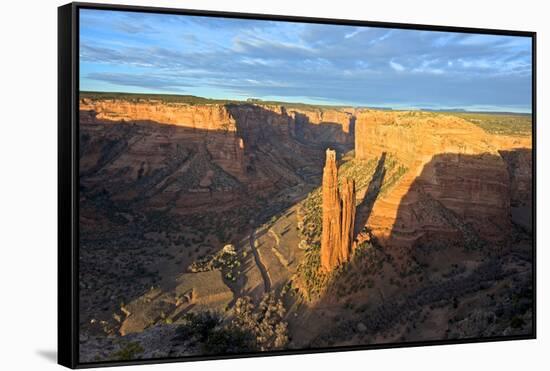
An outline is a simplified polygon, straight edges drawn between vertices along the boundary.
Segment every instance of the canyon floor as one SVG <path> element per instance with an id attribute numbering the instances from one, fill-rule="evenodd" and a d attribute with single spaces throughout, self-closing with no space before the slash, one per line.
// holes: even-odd
<path id="1" fill-rule="evenodd" d="M 171 97 L 154 97 L 90 93 L 80 96 L 80 243 L 79 258 L 80 362 L 188 356 L 455 339 L 490 338 L 509 335 L 529 335 L 533 330 L 532 150 L 531 119 L 529 115 L 389 111 L 267 102 L 242 103 Z M 339 176 L 354 179 L 357 192 L 356 248 L 349 262 L 328 273 L 320 270 L 321 202 L 322 174 L 326 148 L 336 149 Z"/>

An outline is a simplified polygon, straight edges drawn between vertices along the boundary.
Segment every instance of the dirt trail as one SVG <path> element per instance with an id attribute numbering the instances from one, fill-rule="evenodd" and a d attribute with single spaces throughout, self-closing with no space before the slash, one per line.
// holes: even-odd
<path id="1" fill-rule="evenodd" d="M 250 234 L 249 241 L 251 250 L 254 256 L 255 262 L 261 273 L 264 283 L 264 290 L 267 294 L 271 289 L 271 283 L 269 275 L 265 266 L 261 260 L 260 256 L 256 248 L 255 243 L 255 235 L 256 231 L 254 229 Z"/>

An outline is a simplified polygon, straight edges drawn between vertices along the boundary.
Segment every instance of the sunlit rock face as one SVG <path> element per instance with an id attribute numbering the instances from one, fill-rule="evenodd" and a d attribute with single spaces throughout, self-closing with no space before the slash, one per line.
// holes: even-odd
<path id="1" fill-rule="evenodd" d="M 529 178 L 528 174 L 521 174 L 522 169 L 530 169 L 530 138 L 525 138 L 490 134 L 470 122 L 454 116 L 421 112 L 396 112 L 364 111 L 357 114 L 355 133 L 355 156 L 358 161 L 379 158 L 385 153 L 391 155 L 406 169 L 390 191 L 377 199 L 367 222 L 368 227 L 382 244 L 389 246 L 411 247 L 420 244 L 424 245 L 439 241 L 470 241 L 474 237 L 499 244 L 509 241 L 511 204 L 517 198 L 530 198 L 526 190 L 530 186 L 523 180 Z"/>
<path id="2" fill-rule="evenodd" d="M 353 251 L 353 239 L 355 215 L 355 184 L 353 179 L 343 179 L 342 190 L 340 191 L 338 185 L 338 171 L 336 165 L 336 155 L 335 151 L 328 149 L 326 153 L 326 162 L 323 172 L 322 195 L 322 208 L 323 218 L 321 248 L 321 267 L 326 271 L 331 271 L 339 265 L 348 261 Z"/>

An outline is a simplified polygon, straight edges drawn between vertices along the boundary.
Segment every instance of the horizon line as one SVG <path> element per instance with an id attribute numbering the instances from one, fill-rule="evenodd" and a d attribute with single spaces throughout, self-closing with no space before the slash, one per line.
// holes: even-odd
<path id="1" fill-rule="evenodd" d="M 213 101 L 222 101 L 246 103 L 250 104 L 259 103 L 263 103 L 268 104 L 272 103 L 293 104 L 298 104 L 312 106 L 331 107 L 340 108 L 344 107 L 355 108 L 361 108 L 377 110 L 406 111 L 436 112 L 471 113 L 515 114 L 522 115 L 532 115 L 532 107 L 527 110 L 515 110 L 509 107 L 502 107 L 495 109 L 472 109 L 467 106 L 439 106 L 441 108 L 434 108 L 438 105 L 432 104 L 420 104 L 416 105 L 412 104 L 364 104 L 342 103 L 312 103 L 299 100 L 291 101 L 272 99 L 266 99 L 251 97 L 241 99 L 208 97 L 198 95 L 167 92 L 168 93 L 148 92 L 103 91 L 89 90 L 79 90 L 79 93 L 98 94 L 110 94 L 152 96 L 190 97 Z"/>

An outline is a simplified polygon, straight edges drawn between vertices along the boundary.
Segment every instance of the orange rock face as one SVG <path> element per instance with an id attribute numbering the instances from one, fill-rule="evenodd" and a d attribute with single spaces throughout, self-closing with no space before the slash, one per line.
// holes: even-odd
<path id="1" fill-rule="evenodd" d="M 390 191 L 377 199 L 366 224 L 380 242 L 387 246 L 412 247 L 418 244 L 429 244 L 433 242 L 472 241 L 477 237 L 499 244 L 509 240 L 511 203 L 517 193 L 520 198 L 530 198 L 529 175 L 530 167 L 531 137 L 509 137 L 490 134 L 470 122 L 457 117 L 418 112 L 392 112 L 369 111 L 358 113 L 355 131 L 355 153 L 358 160 L 378 159 L 387 153 L 397 160 L 406 170 Z"/>
<path id="2" fill-rule="evenodd" d="M 245 154 L 247 147 L 254 147 L 263 142 L 269 141 L 270 137 L 277 136 L 281 141 L 303 140 L 313 143 L 334 142 L 344 144 L 353 144 L 353 136 L 351 128 L 354 117 L 351 113 L 335 109 L 311 110 L 288 110 L 283 106 L 247 104 L 211 104 L 191 105 L 183 103 L 169 103 L 153 100 L 132 101 L 121 99 L 93 99 L 83 98 L 80 102 L 81 122 L 88 122 L 96 120 L 115 123 L 148 122 L 196 130 L 198 134 L 203 132 L 207 150 L 214 162 L 239 180 L 244 180 L 246 167 L 249 165 Z M 87 120 L 86 113 L 90 116 Z"/>
<path id="3" fill-rule="evenodd" d="M 348 261 L 353 252 L 353 248 L 355 213 L 355 187 L 354 180 L 345 178 L 343 182 L 341 193 L 338 187 L 338 176 L 336 164 L 336 155 L 335 151 L 328 149 L 326 153 L 326 163 L 323 172 L 322 195 L 322 208 L 323 218 L 321 248 L 321 267 L 326 271 L 331 271 L 339 265 Z"/>
<path id="4" fill-rule="evenodd" d="M 195 130 L 197 136 L 203 137 L 208 153 L 216 164 L 238 179 L 244 179 L 244 173 L 246 165 L 244 156 L 245 144 L 243 140 L 238 134 L 235 120 L 227 109 L 220 105 L 193 105 L 173 103 L 169 104 L 152 101 L 134 102 L 126 100 L 100 100 L 82 99 L 80 103 L 81 122 L 86 122 L 85 112 L 93 113 L 91 120 L 101 120 L 105 122 L 138 122 L 145 123 L 149 122 Z"/>
<path id="5" fill-rule="evenodd" d="M 302 168 L 310 175 L 321 169 L 323 163 L 320 143 L 325 143 L 335 130 L 342 134 L 341 125 L 325 122 L 316 124 L 304 123 L 312 140 L 296 134 L 297 120 L 284 106 L 266 106 L 246 103 L 232 104 L 196 104 L 172 103 L 151 99 L 132 100 L 82 98 L 80 102 L 80 168 L 82 176 L 81 183 L 90 190 L 100 187 L 108 189 L 112 199 L 132 202 L 136 200 L 153 209 L 161 209 L 171 204 L 172 211 L 182 215 L 207 210 L 224 210 L 234 208 L 251 195 L 264 197 L 302 182 Z"/>
<path id="6" fill-rule="evenodd" d="M 341 239 L 340 258 L 340 262 L 345 262 L 349 261 L 355 247 L 354 238 L 355 210 L 356 212 L 355 200 L 356 202 L 355 183 L 353 179 L 344 178 L 341 191 L 342 210 L 341 219 L 342 217 L 341 226 Z"/>
<path id="7" fill-rule="evenodd" d="M 97 113 L 97 119 L 113 121 L 153 121 L 157 123 L 167 124 L 197 129 L 227 131 L 235 132 L 237 130 L 235 121 L 226 108 L 222 105 L 192 105 L 180 103 L 166 103 L 158 101 L 147 100 L 134 102 L 126 100 L 94 100 L 85 98 L 80 101 L 80 111 L 93 111 Z"/>

